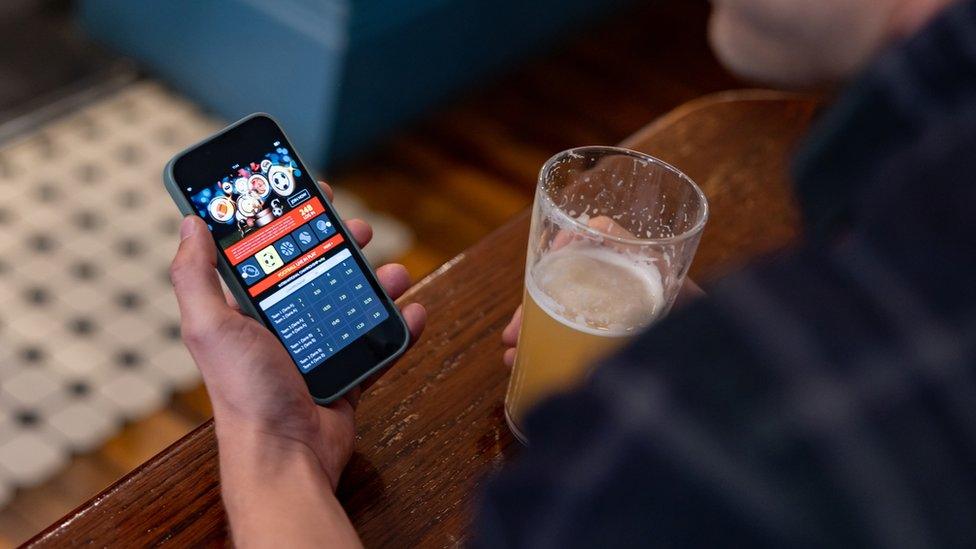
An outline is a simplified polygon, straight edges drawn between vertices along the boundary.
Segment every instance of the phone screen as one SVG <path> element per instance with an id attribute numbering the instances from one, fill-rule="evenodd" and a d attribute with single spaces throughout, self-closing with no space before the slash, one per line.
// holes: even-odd
<path id="1" fill-rule="evenodd" d="M 245 159 L 228 167 L 226 175 L 192 195 L 191 202 L 208 224 L 228 262 L 303 372 L 308 372 L 388 318 L 388 314 L 357 263 L 353 260 L 349 244 L 336 230 L 337 222 L 325 209 L 315 190 L 309 187 L 290 150 L 278 141 L 268 142 L 268 151 L 258 158 Z"/>
<path id="2" fill-rule="evenodd" d="M 279 129 L 268 117 L 256 117 L 242 122 L 174 161 L 173 178 L 194 213 L 205 220 L 226 263 L 225 278 L 229 270 L 267 326 L 277 335 L 317 396 L 325 398 L 404 347 L 406 333 L 391 301 L 385 296 L 358 250 L 351 243 L 339 220 Z"/>

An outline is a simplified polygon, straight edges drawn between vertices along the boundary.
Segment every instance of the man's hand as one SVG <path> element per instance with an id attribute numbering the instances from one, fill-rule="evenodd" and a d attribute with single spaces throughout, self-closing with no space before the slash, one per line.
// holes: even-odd
<path id="1" fill-rule="evenodd" d="M 216 250 L 205 223 L 195 216 L 187 216 L 181 226 L 181 243 L 171 268 L 171 276 L 181 310 L 183 338 L 202 374 L 213 405 L 218 438 L 221 443 L 244 437 L 259 440 L 259 444 L 308 452 L 315 458 L 329 480 L 329 489 L 335 490 L 341 472 L 351 455 L 354 439 L 354 411 L 361 389 L 356 389 L 328 407 L 317 406 L 312 400 L 305 383 L 285 349 L 270 331 L 253 319 L 239 313 L 232 297 L 224 295 L 216 271 Z M 378 279 L 392 298 L 401 296 L 410 284 L 408 273 L 402 265 L 392 264 L 377 268 Z M 420 336 L 426 321 L 426 311 L 420 304 L 409 304 L 402 309 L 413 342 Z M 346 225 L 360 246 L 366 245 L 372 237 L 372 229 L 362 220 L 347 220 Z M 323 189 L 331 199 L 331 189 L 322 183 Z"/>

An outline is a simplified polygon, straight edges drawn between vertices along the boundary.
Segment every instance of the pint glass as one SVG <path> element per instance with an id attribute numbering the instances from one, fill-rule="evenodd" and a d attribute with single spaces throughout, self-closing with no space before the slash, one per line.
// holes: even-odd
<path id="1" fill-rule="evenodd" d="M 536 191 L 528 245 L 522 321 L 516 358 L 505 401 L 506 418 L 514 434 L 525 444 L 523 422 L 528 409 L 551 394 L 571 388 L 584 377 L 593 363 L 666 314 L 678 294 L 692 260 L 708 216 L 707 199 L 694 182 L 676 168 L 643 153 L 612 147 L 580 147 L 557 154 L 542 166 Z"/>

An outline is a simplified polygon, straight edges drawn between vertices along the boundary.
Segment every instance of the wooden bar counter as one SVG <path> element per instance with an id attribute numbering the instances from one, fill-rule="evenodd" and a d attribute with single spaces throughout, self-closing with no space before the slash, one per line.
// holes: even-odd
<path id="1" fill-rule="evenodd" d="M 448 546 L 463 544 L 469 531 L 475 499 L 486 478 L 516 455 L 520 448 L 507 429 L 503 415 L 503 398 L 509 374 L 501 359 L 500 332 L 520 301 L 529 213 L 525 211 L 479 243 L 450 261 L 412 288 L 400 301 L 423 303 L 429 310 L 428 328 L 418 344 L 365 395 L 357 414 L 359 433 L 357 449 L 340 483 L 339 496 L 367 547 Z M 712 216 L 704 235 L 692 275 L 705 280 L 750 258 L 785 245 L 797 235 L 798 217 L 786 177 L 787 156 L 798 136 L 803 133 L 817 105 L 812 99 L 773 92 L 743 91 L 710 96 L 680 107 L 624 142 L 626 146 L 648 152 L 680 167 L 699 183 L 710 199 Z M 168 544 L 177 546 L 224 545 L 227 541 L 226 518 L 221 504 L 213 423 L 209 421 L 29 541 L 38 546 L 91 545 L 138 546 Z"/>

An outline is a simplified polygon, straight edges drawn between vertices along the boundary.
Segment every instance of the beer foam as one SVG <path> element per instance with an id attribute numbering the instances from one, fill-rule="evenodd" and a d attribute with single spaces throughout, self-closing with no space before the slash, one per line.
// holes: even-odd
<path id="1" fill-rule="evenodd" d="M 608 247 L 582 242 L 574 242 L 558 250 L 549 252 L 536 263 L 526 278 L 526 288 L 536 302 L 547 314 L 574 329 L 602 336 L 627 336 L 649 324 L 661 314 L 665 306 L 661 276 L 657 267 L 645 258 L 635 257 Z"/>

